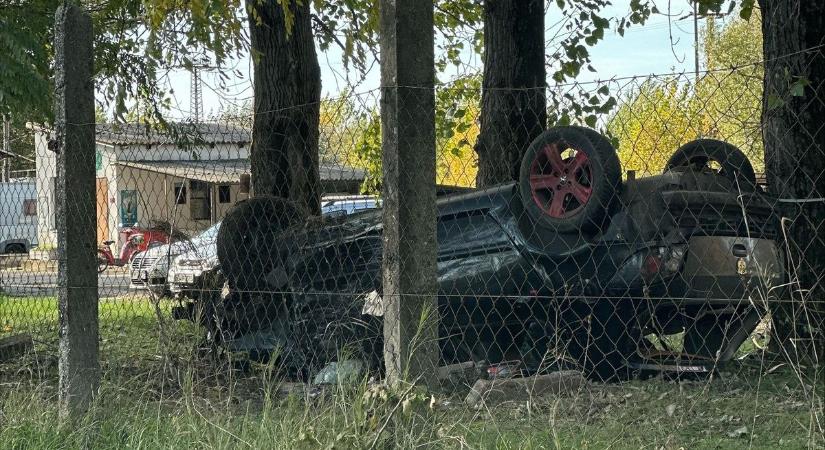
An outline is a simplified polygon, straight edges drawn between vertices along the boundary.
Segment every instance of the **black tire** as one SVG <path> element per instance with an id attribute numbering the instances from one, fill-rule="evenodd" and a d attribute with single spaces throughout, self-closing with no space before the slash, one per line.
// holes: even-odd
<path id="1" fill-rule="evenodd" d="M 735 187 L 738 182 L 740 188 L 744 191 L 751 192 L 755 190 L 757 185 L 754 169 L 748 158 L 740 149 L 729 143 L 712 139 L 698 139 L 685 144 L 675 151 L 666 164 L 664 172 L 680 167 L 686 167 L 699 171 L 712 170 L 709 163 L 714 162 L 719 165 L 717 172 L 732 182 Z"/>
<path id="2" fill-rule="evenodd" d="M 621 171 L 618 156 L 609 142 L 594 131 L 578 127 L 555 127 L 547 130 L 533 141 L 522 159 L 519 181 L 519 193 L 525 209 L 532 220 L 538 225 L 558 232 L 581 231 L 591 231 L 600 228 L 618 203 L 618 195 L 621 183 Z M 570 149 L 576 153 L 567 160 L 561 159 L 561 154 Z"/>
<path id="3" fill-rule="evenodd" d="M 622 185 L 621 178 L 622 174 L 621 163 L 615 148 L 607 137 L 593 129 L 581 126 L 573 125 L 567 126 L 559 126 L 554 128 L 567 128 L 581 132 L 589 139 L 595 148 L 596 152 L 601 155 L 606 155 L 603 165 L 608 173 L 617 173 L 618 175 L 614 181 L 614 198 L 608 202 L 607 218 L 611 217 L 621 205 L 620 198 L 622 190 Z"/>
<path id="4" fill-rule="evenodd" d="M 18 243 L 14 243 L 12 244 L 8 244 L 5 248 L 4 250 L 6 254 L 23 254 L 27 252 L 26 247 L 24 244 Z"/>
<path id="5" fill-rule="evenodd" d="M 292 227 L 306 222 L 307 215 L 305 211 L 289 200 L 273 197 L 255 197 L 239 203 L 228 212 L 222 222 L 217 238 L 217 250 L 219 262 L 230 288 L 245 291 L 259 290 L 268 286 L 267 277 L 285 257 L 283 246 L 289 241 L 283 238 L 283 233 Z M 273 286 L 269 286 L 268 291 L 274 290 Z"/>
<path id="6" fill-rule="evenodd" d="M 99 251 L 98 250 L 97 257 L 97 272 L 100 273 L 104 272 L 108 267 L 108 259 Z"/>
<path id="7" fill-rule="evenodd" d="M 642 343 L 641 333 L 636 323 L 633 305 L 628 299 L 614 301 L 605 299 L 601 299 L 590 305 L 585 305 L 578 314 L 578 327 L 572 330 L 572 339 L 567 351 L 577 362 L 587 377 L 595 381 L 610 382 L 629 379 L 633 373 L 628 364 Z"/>

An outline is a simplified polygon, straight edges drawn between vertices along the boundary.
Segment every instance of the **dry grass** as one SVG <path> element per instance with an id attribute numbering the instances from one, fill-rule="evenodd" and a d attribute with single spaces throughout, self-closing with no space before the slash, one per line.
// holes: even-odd
<path id="1" fill-rule="evenodd" d="M 57 427 L 54 299 L 0 299 L 0 319 L 15 332 L 28 331 L 38 337 L 37 351 L 20 360 L 0 366 L 0 447 L 5 448 L 216 448 L 554 448 L 816 448 L 825 444 L 825 439 L 817 422 L 822 416 L 823 388 L 804 385 L 789 366 L 774 368 L 756 348 L 712 381 L 674 383 L 660 378 L 617 385 L 594 385 L 577 392 L 525 402 L 473 409 L 462 404 L 467 388 L 431 394 L 415 389 L 392 391 L 364 380 L 361 384 L 286 392 L 275 366 L 216 359 L 199 349 L 199 331 L 186 322 L 165 322 L 167 341 L 161 338 L 153 306 L 147 299 L 107 300 L 100 306 L 104 380 L 92 412 L 75 426 Z M 161 310 L 167 312 L 170 304 L 161 303 Z"/>

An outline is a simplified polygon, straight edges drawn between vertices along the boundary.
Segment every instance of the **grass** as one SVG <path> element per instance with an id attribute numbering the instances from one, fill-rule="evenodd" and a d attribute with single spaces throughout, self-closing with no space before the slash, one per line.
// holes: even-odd
<path id="1" fill-rule="evenodd" d="M 198 357 L 203 334 L 199 327 L 189 321 L 175 321 L 171 319 L 171 311 L 176 301 L 169 299 L 162 299 L 156 302 L 140 295 L 129 295 L 120 297 L 99 299 L 100 360 L 103 370 L 120 373 L 127 369 L 137 373 L 160 370 L 156 364 L 174 362 L 177 370 L 184 366 L 210 364 L 214 362 Z M 58 321 L 57 300 L 53 297 L 12 297 L 0 295 L 0 338 L 22 333 L 30 333 L 34 339 L 34 350 L 23 359 L 0 365 L 0 381 L 16 368 L 29 366 L 41 368 L 56 360 L 58 341 Z M 56 373 L 41 370 L 45 378 L 54 377 Z"/>
<path id="2" fill-rule="evenodd" d="M 479 409 L 465 407 L 462 400 L 467 388 L 430 395 L 415 389 L 394 391 L 365 382 L 355 386 L 334 386 L 309 396 L 305 390 L 288 393 L 274 366 L 254 364 L 242 372 L 198 352 L 198 331 L 185 322 L 164 321 L 164 340 L 151 301 L 135 298 L 101 300 L 101 345 L 104 377 L 94 407 L 86 417 L 71 426 L 57 426 L 55 345 L 56 341 L 56 302 L 50 298 L 0 298 L 0 335 L 26 331 L 37 337 L 36 353 L 0 366 L 0 447 L 9 449 L 130 448 L 494 448 L 498 449 L 535 448 L 815 448 L 825 443 L 812 421 L 815 410 L 822 421 L 822 385 L 812 400 L 789 367 L 774 370 L 754 353 L 725 370 L 721 377 L 712 381 L 673 383 L 662 378 L 611 385 L 593 385 L 573 393 Z M 167 318 L 171 302 L 160 302 L 161 313 Z"/>
<path id="3" fill-rule="evenodd" d="M 767 381 L 760 390 L 718 388 L 701 384 L 680 387 L 665 382 L 636 382 L 620 387 L 598 386 L 570 395 L 544 399 L 531 404 L 508 405 L 474 411 L 456 402 L 451 405 L 430 407 L 429 397 L 420 393 L 406 394 L 364 395 L 371 390 L 365 386 L 339 390 L 313 400 L 299 395 L 277 395 L 277 381 L 270 385 L 258 379 L 256 395 L 233 393 L 230 388 L 191 383 L 167 394 L 146 387 L 153 384 L 142 379 L 107 379 L 93 411 L 78 425 L 61 429 L 54 426 L 58 423 L 53 388 L 20 389 L 0 400 L 3 413 L 0 440 L 5 448 L 358 448 L 368 448 L 375 442 L 378 448 L 413 447 L 465 448 L 804 448 L 822 437 L 809 436 L 810 407 L 784 389 L 785 382 Z M 230 385 L 240 390 L 241 379 Z M 441 405 L 451 397 L 440 397 Z"/>

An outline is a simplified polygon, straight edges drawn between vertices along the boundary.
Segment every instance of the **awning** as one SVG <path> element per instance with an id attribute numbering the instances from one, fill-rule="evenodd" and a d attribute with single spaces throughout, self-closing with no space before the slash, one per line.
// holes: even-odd
<path id="1" fill-rule="evenodd" d="M 124 167 L 164 174 L 180 178 L 219 184 L 225 184 L 238 183 L 241 175 L 250 173 L 250 164 L 248 159 L 224 159 L 226 160 L 148 161 L 121 161 L 116 164 Z M 321 181 L 340 181 L 361 182 L 365 175 L 364 170 L 346 166 L 319 165 L 319 172 Z"/>

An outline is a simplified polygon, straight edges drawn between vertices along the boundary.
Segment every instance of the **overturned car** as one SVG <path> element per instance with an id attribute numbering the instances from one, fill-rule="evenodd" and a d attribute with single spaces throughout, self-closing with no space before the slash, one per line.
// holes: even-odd
<path id="1" fill-rule="evenodd" d="M 576 366 L 595 379 L 620 379 L 650 370 L 708 372 L 731 358 L 761 320 L 762 305 L 784 280 L 782 257 L 776 242 L 777 224 L 769 200 L 756 184 L 753 169 L 743 153 L 727 143 L 707 139 L 694 141 L 677 150 L 661 175 L 623 180 L 617 153 L 608 140 L 593 130 L 571 126 L 551 128 L 535 140 L 524 155 L 518 181 L 439 199 L 437 212 L 439 337 L 442 364 L 482 359 L 490 364 L 518 361 L 522 370 L 534 372 L 561 365 Z M 285 367 L 300 377 L 345 354 L 367 361 L 376 371 L 381 369 L 382 217 L 380 209 L 340 218 L 311 218 L 287 201 L 274 198 L 256 198 L 238 204 L 225 218 L 218 237 L 220 283 L 209 297 L 192 308 L 217 342 L 262 357 L 276 352 Z"/>

